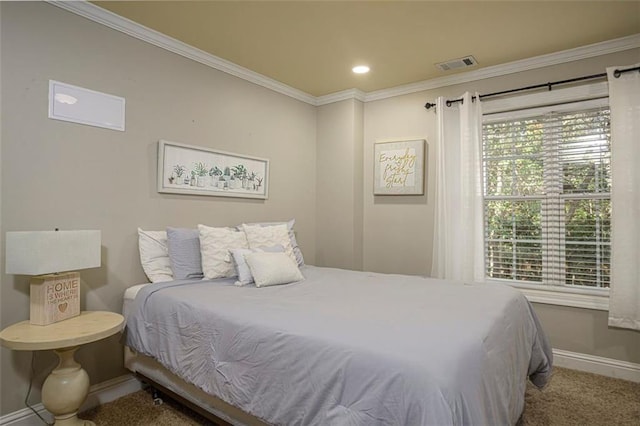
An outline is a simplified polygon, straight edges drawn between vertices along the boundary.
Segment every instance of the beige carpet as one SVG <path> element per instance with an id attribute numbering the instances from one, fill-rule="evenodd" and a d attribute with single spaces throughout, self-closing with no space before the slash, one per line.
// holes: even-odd
<path id="1" fill-rule="evenodd" d="M 640 384 L 577 371 L 559 368 L 554 368 L 554 373 L 552 379 L 546 388 L 541 391 L 529 384 L 526 394 L 526 402 L 522 425 L 530 426 L 547 425 L 579 425 L 608 426 L 619 425 L 640 426 Z"/>
<path id="2" fill-rule="evenodd" d="M 640 384 L 556 367 L 551 382 L 542 392 L 531 385 L 527 389 L 525 410 L 519 426 L 567 425 L 594 426 L 612 426 L 617 425 L 640 426 Z M 206 420 L 183 406 L 166 398 L 164 404 L 158 406 L 154 405 L 150 393 L 144 390 L 126 396 L 81 414 L 82 418 L 94 421 L 97 426 L 165 426 L 188 425 L 211 425 L 216 424 Z"/>

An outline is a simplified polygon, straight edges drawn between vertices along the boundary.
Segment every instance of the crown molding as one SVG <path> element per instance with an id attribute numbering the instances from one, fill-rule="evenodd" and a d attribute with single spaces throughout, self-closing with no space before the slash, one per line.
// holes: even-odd
<path id="1" fill-rule="evenodd" d="M 48 3 L 113 29 L 218 70 L 314 106 L 318 106 L 349 99 L 369 102 L 483 79 L 511 74 L 603 55 L 640 47 L 640 33 L 629 36 L 585 46 L 462 73 L 365 93 L 357 89 L 350 89 L 317 97 L 216 56 L 203 51 L 99 7 L 85 0 L 77 1 L 44 0 Z"/>
<path id="2" fill-rule="evenodd" d="M 525 59 L 448 76 L 371 92 L 366 93 L 365 102 L 373 101 L 428 90 L 490 78 L 571 62 L 640 47 L 640 33 L 629 36 L 553 53 Z"/>
<path id="3" fill-rule="evenodd" d="M 80 1 L 68 1 L 46 0 L 48 3 L 138 39 L 195 61 L 215 69 L 301 101 L 316 106 L 316 97 L 258 73 L 201 50 L 106 10 L 84 0 Z"/>
<path id="4" fill-rule="evenodd" d="M 367 94 L 359 89 L 354 88 L 337 92 L 331 94 L 320 96 L 316 98 L 316 106 L 319 106 L 341 101 L 350 99 L 354 99 L 365 103 Z"/>

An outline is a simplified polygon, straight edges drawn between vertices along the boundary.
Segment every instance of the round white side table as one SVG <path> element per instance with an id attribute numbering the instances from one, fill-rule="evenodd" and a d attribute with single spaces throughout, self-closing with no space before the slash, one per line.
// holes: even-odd
<path id="1" fill-rule="evenodd" d="M 77 412 L 87 396 L 89 388 L 89 378 L 86 372 L 74 358 L 75 351 L 82 345 L 100 340 L 111 336 L 121 331 L 124 320 L 123 316 L 117 313 L 102 311 L 83 311 L 80 315 L 59 322 L 44 326 L 30 324 L 28 320 L 9 326 L 0 332 L 0 343 L 4 346 L 13 350 L 33 351 L 40 350 L 52 350 L 59 356 L 59 364 L 49 375 L 44 382 L 42 390 L 42 402 L 45 408 L 55 416 L 55 426 L 95 425 L 93 422 L 78 419 Z"/>

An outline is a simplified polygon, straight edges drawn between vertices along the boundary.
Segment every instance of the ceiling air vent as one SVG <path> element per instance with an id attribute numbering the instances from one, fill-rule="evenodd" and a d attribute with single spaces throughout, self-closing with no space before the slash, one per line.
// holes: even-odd
<path id="1" fill-rule="evenodd" d="M 477 62 L 473 56 L 466 56 L 466 57 L 455 59 L 440 63 L 435 64 L 440 70 L 445 71 L 453 70 L 463 68 L 469 67 L 473 66 L 477 64 Z"/>

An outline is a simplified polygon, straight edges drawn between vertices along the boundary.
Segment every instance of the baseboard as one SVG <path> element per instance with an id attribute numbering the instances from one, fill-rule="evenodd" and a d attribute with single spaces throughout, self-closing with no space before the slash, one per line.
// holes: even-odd
<path id="1" fill-rule="evenodd" d="M 640 383 L 640 364 L 623 361 L 591 355 L 573 352 L 557 349 L 553 349 L 554 359 L 554 365 L 560 367 L 581 371 L 592 373 L 614 378 L 622 379 L 638 383 Z"/>
<path id="2" fill-rule="evenodd" d="M 142 383 L 132 374 L 127 374 L 92 386 L 86 401 L 81 408 L 81 412 L 106 403 L 142 389 Z"/>
<path id="3" fill-rule="evenodd" d="M 91 386 L 87 398 L 80 411 L 84 411 L 105 403 L 112 401 L 142 388 L 140 381 L 130 374 L 128 374 Z M 42 424 L 36 415 L 28 407 L 0 417 L 0 426 L 30 426 Z M 32 407 L 48 422 L 53 422 L 53 417 L 44 407 L 41 402 Z"/>

